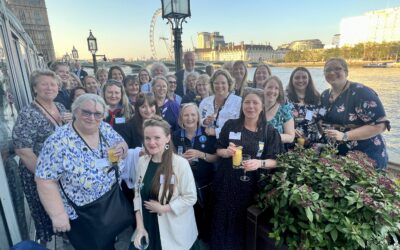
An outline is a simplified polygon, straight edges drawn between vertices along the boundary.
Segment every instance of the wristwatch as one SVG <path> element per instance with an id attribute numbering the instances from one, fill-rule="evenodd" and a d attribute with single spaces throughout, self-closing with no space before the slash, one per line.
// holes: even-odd
<path id="1" fill-rule="evenodd" d="M 347 142 L 349 140 L 348 137 L 348 133 L 346 132 L 344 132 L 342 139 L 343 142 Z"/>

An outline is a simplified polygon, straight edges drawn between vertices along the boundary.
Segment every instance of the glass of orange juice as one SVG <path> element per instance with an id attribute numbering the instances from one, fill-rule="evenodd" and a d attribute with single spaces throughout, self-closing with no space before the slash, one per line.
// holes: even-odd
<path id="1" fill-rule="evenodd" d="M 115 149 L 113 148 L 109 148 L 107 152 L 108 154 L 108 158 L 111 163 L 117 163 L 119 159 L 119 157 L 115 155 Z"/>
<path id="2" fill-rule="evenodd" d="M 238 146 L 236 149 L 234 154 L 232 158 L 233 168 L 240 168 L 242 163 L 242 152 L 243 148 L 242 146 Z"/>

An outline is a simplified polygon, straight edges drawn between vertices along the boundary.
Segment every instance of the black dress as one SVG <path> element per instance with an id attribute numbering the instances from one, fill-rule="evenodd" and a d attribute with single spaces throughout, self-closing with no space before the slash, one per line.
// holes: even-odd
<path id="1" fill-rule="evenodd" d="M 211 249 L 222 249 L 226 250 L 237 249 L 245 249 L 245 238 L 246 218 L 247 208 L 255 203 L 255 198 L 258 188 L 257 183 L 258 183 L 260 171 L 248 171 L 246 175 L 250 177 L 250 181 L 246 182 L 242 182 L 239 177 L 243 175 L 243 169 L 232 169 L 232 158 L 222 158 L 213 182 L 214 191 L 213 208 L 211 245 Z M 252 159 L 258 158 L 265 159 L 274 159 L 278 153 L 284 152 L 279 133 L 270 125 L 267 125 L 267 134 L 262 127 L 256 132 L 248 131 L 238 118 L 237 120 L 228 120 L 222 128 L 217 144 L 217 148 L 227 148 L 230 142 L 243 146 L 243 154 L 249 154 Z M 263 150 L 259 150 L 259 145 L 264 142 Z M 242 133 L 239 140 L 238 133 Z"/>

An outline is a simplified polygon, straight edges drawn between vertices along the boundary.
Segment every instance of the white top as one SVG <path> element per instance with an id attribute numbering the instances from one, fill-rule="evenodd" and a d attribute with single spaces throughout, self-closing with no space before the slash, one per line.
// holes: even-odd
<path id="1" fill-rule="evenodd" d="M 137 147 L 134 149 L 128 149 L 127 157 L 123 160 L 124 168 L 124 169 L 121 173 L 120 177 L 124 180 L 128 187 L 128 188 L 133 189 L 134 187 L 135 182 L 136 178 L 136 174 L 138 166 L 139 156 L 140 152 L 142 149 L 141 147 Z"/>
<path id="2" fill-rule="evenodd" d="M 220 131 L 227 120 L 231 119 L 235 119 L 239 118 L 242 98 L 238 96 L 230 93 L 227 99 L 221 109 L 219 113 L 218 118 L 216 122 L 216 126 L 215 130 L 217 139 L 219 138 Z M 214 109 L 214 105 L 215 95 L 204 98 L 199 106 L 200 113 L 201 119 L 201 125 L 204 126 L 203 122 L 206 117 L 212 115 L 216 112 Z"/>

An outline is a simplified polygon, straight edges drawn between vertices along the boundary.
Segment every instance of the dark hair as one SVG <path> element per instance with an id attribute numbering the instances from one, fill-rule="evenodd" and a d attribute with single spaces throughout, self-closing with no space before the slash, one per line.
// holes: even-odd
<path id="1" fill-rule="evenodd" d="M 137 82 L 138 85 L 140 85 L 138 76 L 134 75 L 128 75 L 128 77 L 127 75 L 125 79 L 124 77 L 123 84 L 126 89 L 127 84 L 132 81 L 135 82 Z"/>
<path id="2" fill-rule="evenodd" d="M 241 124 L 244 124 L 245 116 L 243 110 L 243 104 L 246 97 L 250 94 L 254 94 L 258 96 L 260 98 L 262 106 L 262 110 L 259 115 L 258 121 L 257 122 L 257 126 L 259 129 L 263 127 L 263 126 L 266 122 L 265 110 L 264 101 L 264 90 L 256 88 L 246 87 L 245 89 L 244 87 L 243 94 L 241 104 L 239 119 L 239 122 L 240 120 Z"/>
<path id="3" fill-rule="evenodd" d="M 294 69 L 290 76 L 289 83 L 286 89 L 288 98 L 289 100 L 290 101 L 294 103 L 298 103 L 299 101 L 297 94 L 295 90 L 293 82 L 293 78 L 296 72 L 301 71 L 305 71 L 308 76 L 308 81 L 306 90 L 305 95 L 304 103 L 307 104 L 311 104 L 318 105 L 319 103 L 320 94 L 316 89 L 312 79 L 312 77 L 308 69 L 304 67 L 296 67 L 298 68 Z"/>
<path id="4" fill-rule="evenodd" d="M 73 88 L 70 93 L 70 103 L 72 104 L 74 101 L 75 94 L 77 90 L 82 90 L 86 93 L 88 93 L 86 89 L 87 88 L 85 88 L 81 86 L 76 86 L 78 87 Z"/>
<path id="5" fill-rule="evenodd" d="M 276 101 L 280 104 L 283 104 L 285 101 L 285 93 L 284 93 L 282 81 L 281 82 L 280 78 L 274 75 L 268 77 L 265 82 L 263 87 L 264 91 L 269 81 L 275 80 L 277 82 L 279 89 L 279 96 L 278 96 Z"/>
<path id="6" fill-rule="evenodd" d="M 131 121 L 134 127 L 141 138 L 143 139 L 143 118 L 140 113 L 139 108 L 146 103 L 150 106 L 155 106 L 156 108 L 156 114 L 159 115 L 159 110 L 157 107 L 157 103 L 153 93 L 151 92 L 147 92 L 149 93 L 139 93 L 136 99 L 136 101 L 134 105 L 135 114 L 132 118 Z"/>
<path id="7" fill-rule="evenodd" d="M 153 81 L 152 80 L 152 78 L 150 74 L 149 70 L 145 69 L 147 68 L 143 68 L 141 69 L 140 69 L 138 73 L 139 81 L 140 85 L 144 84 L 146 83 L 142 83 L 140 80 L 140 73 L 143 71 L 147 73 L 149 78 L 149 82 Z"/>
<path id="8" fill-rule="evenodd" d="M 243 78 L 240 83 L 241 86 L 239 91 L 239 95 L 240 97 L 243 93 L 244 88 L 247 87 L 247 79 L 248 71 L 246 66 L 244 62 L 245 61 L 239 60 L 237 61 L 235 61 L 233 65 L 233 72 L 235 68 L 235 67 L 239 67 L 241 64 L 245 69 L 245 74 Z M 235 85 L 239 83 L 238 82 L 237 83 L 235 78 Z M 236 86 L 235 87 L 236 89 Z"/>
<path id="9" fill-rule="evenodd" d="M 50 69 L 55 72 L 58 68 L 60 66 L 65 66 L 69 68 L 69 65 L 63 62 L 59 61 L 57 61 L 53 62 L 50 66 Z"/>
<path id="10" fill-rule="evenodd" d="M 339 63 L 343 68 L 346 73 L 348 73 L 348 65 L 345 59 L 344 59 L 340 57 L 333 57 L 331 58 L 330 58 L 326 61 L 324 65 L 324 69 L 325 69 L 327 64 L 333 61 L 335 61 Z"/>
<path id="11" fill-rule="evenodd" d="M 164 150 L 162 157 L 161 162 L 152 180 L 151 188 L 151 192 L 154 197 L 159 197 L 159 192 L 161 187 L 160 182 L 160 176 L 162 175 L 164 176 L 163 191 L 161 197 L 159 201 L 162 205 L 168 204 L 172 197 L 174 189 L 174 185 L 171 181 L 173 174 L 174 176 L 172 161 L 174 154 L 174 146 L 171 137 L 169 144 L 169 149 Z M 143 130 L 148 127 L 161 127 L 166 136 L 171 136 L 170 125 L 162 117 L 158 116 L 153 117 L 145 120 L 143 124 Z"/>
<path id="12" fill-rule="evenodd" d="M 125 78 L 126 77 L 124 72 L 121 67 L 117 66 L 114 66 L 110 67 L 110 68 L 108 72 L 108 79 L 112 79 L 112 71 L 115 69 L 119 70 L 121 73 L 123 77 L 123 81 Z"/>
<path id="13" fill-rule="evenodd" d="M 268 73 L 269 73 L 269 76 L 267 78 L 272 75 L 270 67 L 266 64 L 265 64 L 261 63 L 263 64 L 259 64 L 256 69 L 254 73 L 253 80 L 253 87 L 256 87 L 257 86 L 256 79 L 256 74 L 259 69 L 263 67 L 265 67 L 266 68 Z"/>

